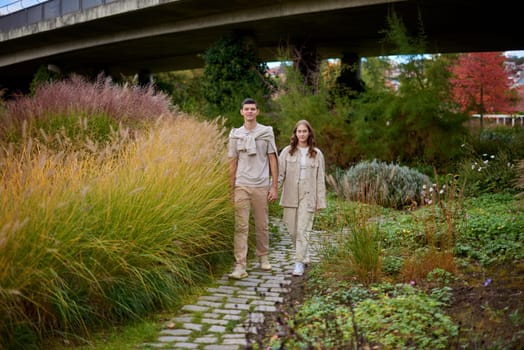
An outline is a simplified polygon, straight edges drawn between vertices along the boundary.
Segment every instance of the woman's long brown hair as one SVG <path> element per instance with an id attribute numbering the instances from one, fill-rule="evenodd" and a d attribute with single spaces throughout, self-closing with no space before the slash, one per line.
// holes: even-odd
<path id="1" fill-rule="evenodd" d="M 291 135 L 290 145 L 291 147 L 289 152 L 290 156 L 294 154 L 298 147 L 298 138 L 296 135 L 297 128 L 301 125 L 305 125 L 309 131 L 308 136 L 307 142 L 308 148 L 308 154 L 310 158 L 316 157 L 317 151 L 315 150 L 316 144 L 314 133 L 313 129 L 310 124 L 307 120 L 299 120 L 295 125 L 292 136 Z"/>

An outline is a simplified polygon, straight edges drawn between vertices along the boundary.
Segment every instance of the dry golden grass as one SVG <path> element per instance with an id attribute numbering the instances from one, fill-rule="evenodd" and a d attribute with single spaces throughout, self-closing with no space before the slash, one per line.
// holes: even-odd
<path id="1" fill-rule="evenodd" d="M 87 334 L 92 326 L 142 315 L 156 308 L 171 305 L 186 291 L 213 271 L 214 266 L 229 255 L 231 249 L 233 216 L 229 198 L 224 133 L 219 122 L 200 122 L 186 116 L 160 118 L 151 126 L 131 140 L 123 129 L 108 144 L 97 144 L 86 140 L 84 147 L 68 147 L 69 143 L 64 142 L 64 150 L 56 151 L 31 138 L 16 150 L 4 145 L 0 158 L 0 339 L 0 345 L 28 341 L 23 337 L 37 338 L 59 333 Z"/>

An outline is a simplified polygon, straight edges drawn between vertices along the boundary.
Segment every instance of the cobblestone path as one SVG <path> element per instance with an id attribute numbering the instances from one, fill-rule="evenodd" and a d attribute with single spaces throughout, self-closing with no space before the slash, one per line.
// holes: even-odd
<path id="1" fill-rule="evenodd" d="M 164 326 L 155 342 L 141 344 L 137 349 L 190 349 L 213 350 L 238 350 L 247 348 L 257 331 L 257 325 L 262 325 L 267 314 L 278 312 L 277 305 L 283 302 L 285 294 L 289 292 L 294 264 L 292 260 L 292 243 L 289 236 L 284 230 L 282 222 L 278 219 L 270 218 L 270 225 L 277 226 L 279 233 L 271 235 L 270 244 L 270 261 L 272 265 L 272 271 L 263 271 L 259 269 L 257 261 L 253 259 L 249 261 L 247 271 L 250 276 L 241 280 L 235 280 L 229 279 L 226 272 L 217 282 L 215 286 L 207 289 L 194 304 L 182 306 L 180 313 L 164 324 Z M 312 244 L 310 256 L 312 261 L 316 261 L 315 244 Z"/>

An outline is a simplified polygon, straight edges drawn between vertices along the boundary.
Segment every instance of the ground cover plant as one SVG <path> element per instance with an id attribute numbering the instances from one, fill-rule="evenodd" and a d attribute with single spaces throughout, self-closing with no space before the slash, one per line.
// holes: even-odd
<path id="1" fill-rule="evenodd" d="M 75 79 L 42 86 L 32 97 L 23 97 L 20 101 L 6 102 L 2 111 L 3 131 L 13 137 L 2 138 L 0 157 L 0 349 L 39 348 L 48 338 L 57 337 L 76 344 L 86 341 L 93 330 L 145 317 L 155 310 L 167 310 L 181 300 L 192 288 L 205 281 L 222 264 L 230 261 L 230 235 L 233 215 L 230 207 L 223 130 L 219 122 L 201 122 L 187 116 L 172 113 L 165 97 L 156 95 L 152 90 L 93 83 Z M 79 89 L 85 93 L 74 103 L 58 91 L 67 91 Z M 151 107 L 147 115 L 148 107 L 137 105 L 130 111 L 128 104 L 134 97 Z M 82 101 L 91 106 L 112 106 L 108 109 L 91 111 L 87 105 L 82 110 Z M 106 125 L 101 133 L 93 132 L 101 124 Z M 16 103 L 25 105 L 22 111 Z"/>
<path id="2" fill-rule="evenodd" d="M 301 280 L 294 280 L 294 286 L 274 327 L 266 330 L 266 338 L 260 343 L 268 348 L 277 349 L 521 349 L 524 339 L 524 301 L 521 296 L 524 285 L 522 275 L 524 264 L 522 237 L 524 220 L 522 200 L 510 189 L 500 193 L 464 198 L 463 191 L 457 176 L 449 176 L 425 189 L 433 201 L 408 210 L 397 210 L 367 203 L 342 200 L 331 195 L 326 212 L 319 215 L 317 227 L 327 233 L 320 263 L 308 270 L 308 276 Z M 363 237 L 367 239 L 365 246 L 354 243 Z M 361 256 L 374 257 L 364 261 Z"/>

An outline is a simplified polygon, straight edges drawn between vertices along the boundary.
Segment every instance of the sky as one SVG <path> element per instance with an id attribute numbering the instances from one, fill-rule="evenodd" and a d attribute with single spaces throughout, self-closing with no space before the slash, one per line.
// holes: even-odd
<path id="1" fill-rule="evenodd" d="M 44 2 L 49 0 L 0 0 L 0 15 L 4 15 L 11 12 L 15 11 L 32 6 L 33 5 Z"/>
<path id="2" fill-rule="evenodd" d="M 515 56 L 520 57 L 524 57 L 524 50 L 518 50 L 514 51 L 506 51 L 505 54 L 506 57 Z"/>

